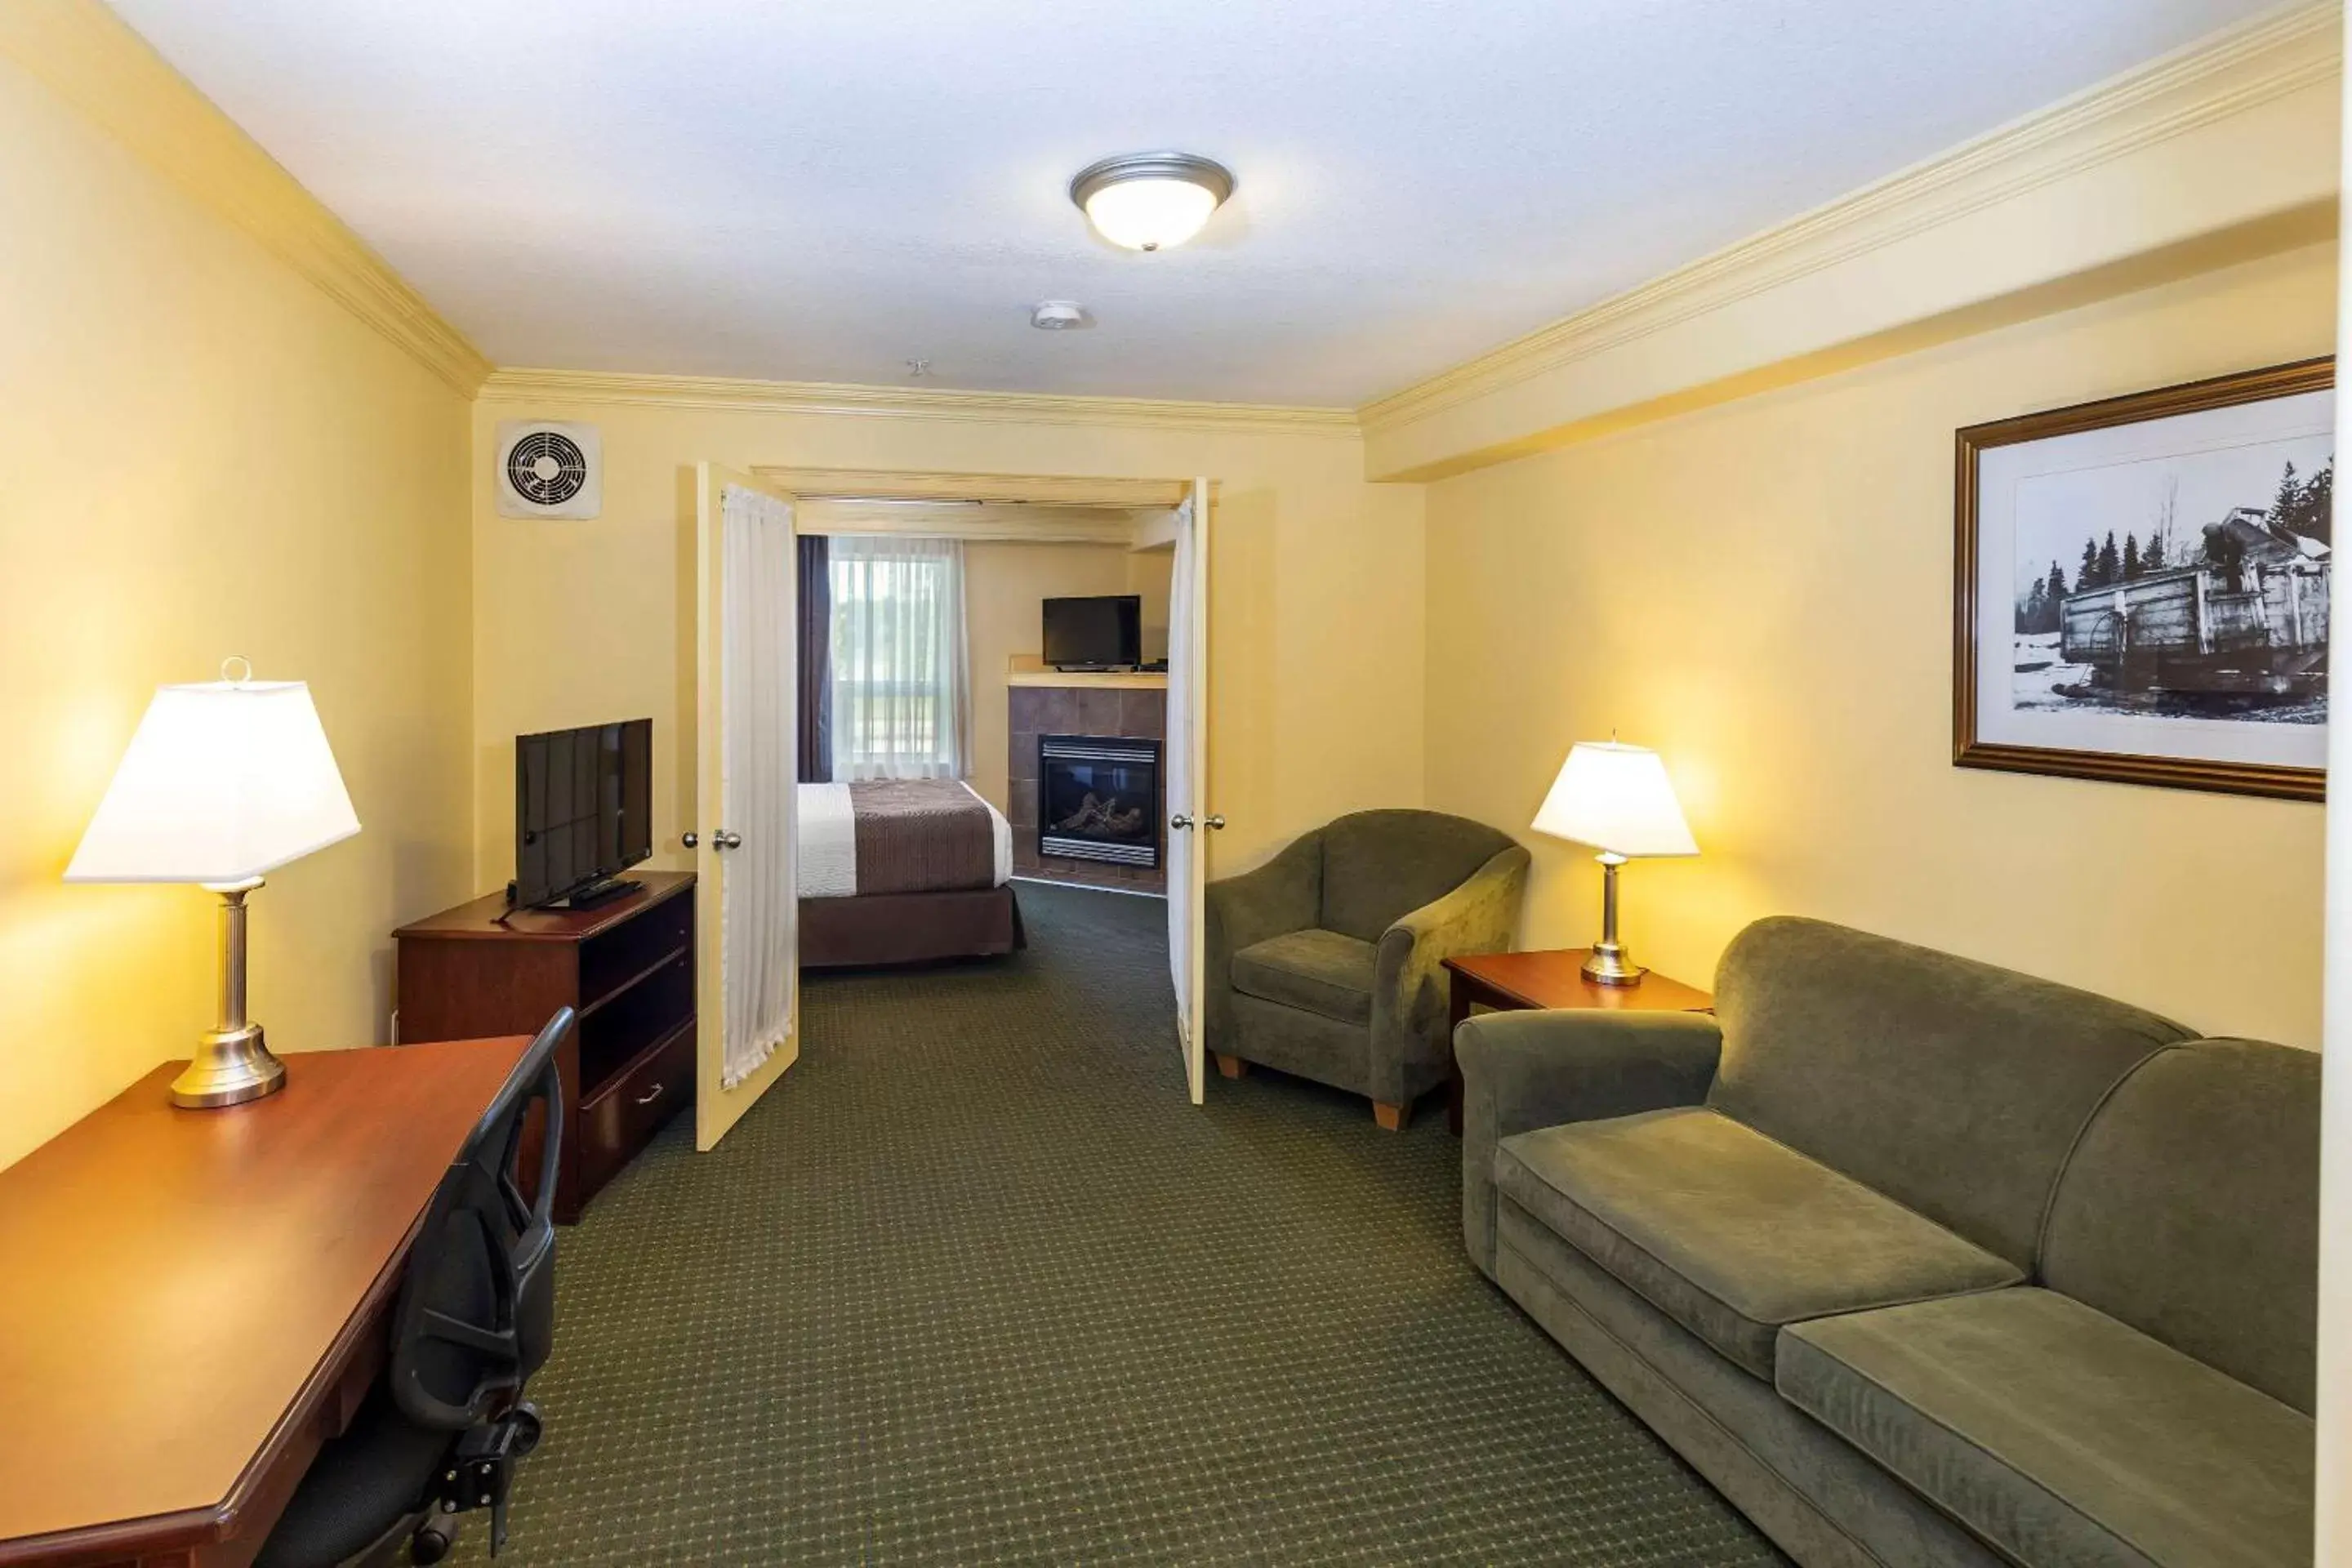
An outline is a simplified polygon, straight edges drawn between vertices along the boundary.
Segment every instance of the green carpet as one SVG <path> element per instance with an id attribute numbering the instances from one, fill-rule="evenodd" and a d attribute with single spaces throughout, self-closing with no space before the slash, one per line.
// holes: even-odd
<path id="1" fill-rule="evenodd" d="M 1175 1047 L 1160 901 L 1022 884 L 1032 947 L 1010 961 L 810 980 L 803 1058 L 713 1154 L 696 1156 L 684 1116 L 561 1238 L 558 1349 L 531 1390 L 549 1419 L 546 1444 L 520 1471 L 507 1563 L 519 1564 L 1155 1563 L 1521 1563 L 1692 1567 L 1780 1562 L 1759 1536 L 1470 1266 L 1458 1236 L 1459 1148 L 1433 1101 L 1402 1136 L 1376 1131 L 1366 1102 L 1260 1071 L 1190 1107 Z M 484 1520 L 467 1516 L 461 1561 L 486 1562 Z"/>

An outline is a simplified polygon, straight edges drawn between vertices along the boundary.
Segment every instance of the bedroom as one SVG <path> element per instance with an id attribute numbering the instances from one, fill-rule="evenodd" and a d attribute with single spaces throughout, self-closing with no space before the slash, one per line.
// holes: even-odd
<path id="1" fill-rule="evenodd" d="M 1026 944 L 1014 881 L 1055 882 L 1163 896 L 1167 831 L 1160 811 L 1173 542 L 1167 508 L 804 495 L 799 497 L 796 617 L 800 678 L 794 739 L 800 838 L 796 868 L 803 971 L 993 958 Z M 1040 778 L 1050 774 L 1076 794 L 1040 830 Z"/>

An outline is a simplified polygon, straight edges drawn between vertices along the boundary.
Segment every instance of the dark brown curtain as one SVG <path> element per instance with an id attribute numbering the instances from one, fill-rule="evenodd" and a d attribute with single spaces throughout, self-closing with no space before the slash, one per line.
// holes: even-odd
<path id="1" fill-rule="evenodd" d="M 828 537 L 819 534 L 799 535 L 798 582 L 798 776 L 801 782 L 830 782 L 832 775 L 830 648 L 831 608 Z"/>

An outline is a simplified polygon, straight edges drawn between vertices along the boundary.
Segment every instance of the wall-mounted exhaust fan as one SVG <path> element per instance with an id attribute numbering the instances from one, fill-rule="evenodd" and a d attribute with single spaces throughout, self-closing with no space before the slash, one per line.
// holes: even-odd
<path id="1" fill-rule="evenodd" d="M 563 520 L 593 519 L 601 512 L 602 472 L 601 437 L 593 425 L 548 421 L 501 421 L 497 427 L 498 510 L 501 516 Z"/>

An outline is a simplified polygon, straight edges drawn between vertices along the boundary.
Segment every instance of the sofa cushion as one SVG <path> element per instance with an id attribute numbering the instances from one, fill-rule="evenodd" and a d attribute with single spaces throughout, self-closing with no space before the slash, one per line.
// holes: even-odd
<path id="1" fill-rule="evenodd" d="M 1749 925 L 1725 953 L 1716 984 L 1726 1047 L 1709 1104 L 1847 1174 L 2026 1269 L 2033 1267 L 2042 1216 L 2068 1152 L 2101 1098 L 2138 1061 L 2187 1033 L 2159 1017 L 2089 993 L 1817 921 L 1776 917 Z"/>
<path id="2" fill-rule="evenodd" d="M 1541 1129 L 1503 1139 L 1495 1156 L 1496 1188 L 1631 1288 L 1755 1376 L 1771 1380 L 1780 1326 L 1813 1317 L 2012 1284 L 2023 1278 L 2020 1269 L 1814 1161 L 1714 1111 L 1685 1107 Z"/>
<path id="3" fill-rule="evenodd" d="M 1496 855 L 1511 847 L 1513 839 L 1490 826 L 1447 814 L 1412 809 L 1377 809 L 1342 816 L 1322 829 L 1321 927 L 1368 942 L 1377 942 L 1383 931 L 1399 919 L 1457 889 Z"/>
<path id="4" fill-rule="evenodd" d="M 2305 1415 L 2079 1302 L 2041 1289 L 2018 1289 L 1796 1324 L 1783 1333 L 1777 1384 L 1783 1394 L 2019 1563 L 2179 1568 L 2252 1568 L 2311 1563 L 2315 1426 Z"/>
<path id="5" fill-rule="evenodd" d="M 1234 990 L 1346 1023 L 1369 1025 L 1377 952 L 1374 944 L 1331 931 L 1310 929 L 1281 934 L 1242 949 L 1233 957 L 1231 981 Z"/>
<path id="6" fill-rule="evenodd" d="M 2042 1246 L 2042 1281 L 2310 1415 L 2315 1410 L 2321 1065 L 2318 1054 L 2259 1041 L 2206 1041 L 2166 1050 L 2146 1061 L 2112 1094 L 2086 1130 L 2058 1185 Z"/>

